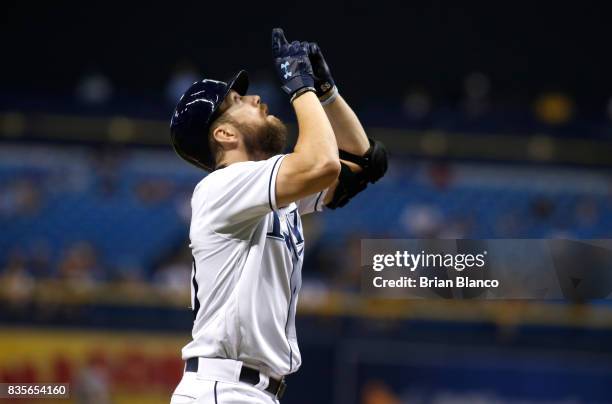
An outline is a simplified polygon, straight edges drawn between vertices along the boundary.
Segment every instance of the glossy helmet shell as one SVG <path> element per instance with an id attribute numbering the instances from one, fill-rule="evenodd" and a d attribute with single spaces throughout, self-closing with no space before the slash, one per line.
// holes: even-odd
<path id="1" fill-rule="evenodd" d="M 248 75 L 246 71 L 241 70 L 227 83 L 210 79 L 206 79 L 193 83 L 185 92 L 180 99 L 173 113 L 170 126 L 171 138 L 174 149 L 179 156 L 186 161 L 198 167 L 208 171 L 214 171 L 215 163 L 208 141 L 208 133 L 211 123 L 218 117 L 220 105 L 231 90 L 235 90 L 241 95 L 245 95 L 249 85 Z"/>

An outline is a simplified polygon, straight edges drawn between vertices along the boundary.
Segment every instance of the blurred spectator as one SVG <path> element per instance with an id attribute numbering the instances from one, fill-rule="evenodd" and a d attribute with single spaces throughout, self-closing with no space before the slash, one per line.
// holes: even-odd
<path id="1" fill-rule="evenodd" d="M 430 164 L 428 172 L 429 178 L 436 187 L 441 190 L 448 188 L 451 184 L 453 179 L 453 174 L 451 165 L 447 163 L 441 162 Z"/>
<path id="2" fill-rule="evenodd" d="M 106 196 L 112 196 L 117 189 L 121 174 L 121 170 L 120 169 L 124 158 L 121 148 L 109 146 L 97 149 L 96 150 L 93 159 L 93 166 L 98 177 L 99 181 L 99 188 L 101 193 Z"/>
<path id="3" fill-rule="evenodd" d="M 329 270 L 333 271 L 332 276 L 334 287 L 339 290 L 351 291 L 355 292 L 361 290 L 361 244 L 362 234 L 356 233 L 347 237 L 342 244 L 337 246 L 336 251 L 334 251 L 336 261 L 336 265 L 329 267 Z"/>
<path id="4" fill-rule="evenodd" d="M 579 227 L 590 227 L 596 225 L 599 220 L 600 216 L 599 208 L 597 202 L 594 197 L 589 197 L 585 196 L 580 199 L 577 204 L 575 210 L 575 219 Z"/>
<path id="5" fill-rule="evenodd" d="M 486 113 L 489 108 L 489 104 L 490 80 L 486 75 L 480 72 L 473 72 L 466 76 L 463 83 L 464 97 L 462 104 L 464 110 L 469 117 L 479 117 Z"/>
<path id="6" fill-rule="evenodd" d="M 574 112 L 574 104 L 572 100 L 568 95 L 561 93 L 546 93 L 537 98 L 535 105 L 535 112 L 536 116 L 540 121 L 549 125 L 561 125 L 567 123 L 572 119 Z"/>
<path id="7" fill-rule="evenodd" d="M 173 186 L 172 182 L 162 179 L 151 179 L 142 181 L 136 185 L 136 194 L 141 202 L 148 204 L 153 204 L 158 203 L 167 199 L 173 194 Z"/>
<path id="8" fill-rule="evenodd" d="M 76 89 L 76 96 L 78 100 L 85 104 L 96 105 L 106 104 L 111 98 L 114 92 L 112 84 L 109 78 L 99 71 L 94 70 L 84 75 L 79 82 Z"/>
<path id="9" fill-rule="evenodd" d="M 183 257 L 179 256 L 158 268 L 153 278 L 153 281 L 155 285 L 162 293 L 170 295 L 180 295 L 186 293 L 190 284 L 191 270 L 192 270 L 191 261 Z"/>
<path id="10" fill-rule="evenodd" d="M 175 105 L 186 90 L 195 82 L 201 79 L 198 70 L 192 62 L 183 60 L 185 61 L 178 62 L 166 86 L 166 96 L 167 100 L 171 105 Z"/>
<path id="11" fill-rule="evenodd" d="M 447 220 L 445 224 L 439 232 L 438 237 L 442 239 L 462 239 L 469 238 L 470 233 L 473 227 L 473 218 L 465 216 L 467 217 L 458 217 Z"/>
<path id="12" fill-rule="evenodd" d="M 431 111 L 432 105 L 432 101 L 430 96 L 427 92 L 420 90 L 412 90 L 405 95 L 403 105 L 403 109 L 404 115 L 413 120 L 420 120 L 426 117 Z"/>
<path id="13" fill-rule="evenodd" d="M 408 233 L 409 237 L 420 238 L 435 238 L 443 225 L 443 219 L 442 214 L 436 206 L 424 204 L 411 204 L 406 206 L 401 214 L 400 219 L 403 226 Z"/>
<path id="14" fill-rule="evenodd" d="M 76 404 L 111 404 L 109 379 L 107 365 L 103 357 L 94 354 L 88 361 L 80 371 L 78 375 L 73 390 Z"/>
<path id="15" fill-rule="evenodd" d="M 495 223 L 495 231 L 494 238 L 516 238 L 525 237 L 525 233 L 527 230 L 525 222 L 522 218 L 523 215 L 515 211 L 509 211 L 496 218 Z"/>
<path id="16" fill-rule="evenodd" d="M 100 269 L 99 269 L 96 255 L 93 246 L 89 243 L 85 241 L 81 241 L 72 245 L 64 252 L 63 257 L 59 265 L 59 272 L 60 278 L 79 286 L 86 287 L 93 285 L 100 277 Z"/>
<path id="17" fill-rule="evenodd" d="M 108 281 L 111 281 L 125 289 L 134 288 L 138 289 L 144 282 L 146 276 L 145 271 L 138 263 L 132 261 L 127 257 L 122 259 L 120 264 L 112 271 L 112 275 L 109 270 L 107 275 Z"/>
<path id="18" fill-rule="evenodd" d="M 29 261 L 29 267 L 32 275 L 36 278 L 47 278 L 51 276 L 51 251 L 47 240 L 39 240 L 34 242 L 28 253 Z"/>
<path id="19" fill-rule="evenodd" d="M 315 278 L 332 279 L 334 274 L 338 272 L 336 269 L 341 266 L 338 255 L 339 251 L 335 243 L 331 243 L 328 241 L 315 241 L 310 243 L 309 243 L 305 249 L 305 254 L 303 272 L 309 274 Z"/>
<path id="20" fill-rule="evenodd" d="M 540 196 L 535 198 L 531 201 L 530 207 L 533 218 L 537 221 L 545 221 L 550 219 L 555 210 L 555 206 L 554 202 L 550 199 L 544 196 Z"/>
<path id="21" fill-rule="evenodd" d="M 26 260 L 21 251 L 17 250 L 13 250 L 10 254 L 4 268 L 1 272 L 0 284 L 2 285 L 2 292 L 11 304 L 18 306 L 29 299 L 34 289 L 35 284 L 33 279 L 27 268 Z"/>
<path id="22" fill-rule="evenodd" d="M 177 216 L 186 224 L 190 223 L 192 211 L 191 210 L 191 189 L 183 189 L 182 191 L 176 192 L 175 203 L 175 207 Z"/>
<path id="23" fill-rule="evenodd" d="M 0 213 L 5 216 L 19 215 L 26 216 L 37 214 L 41 206 L 41 195 L 33 180 L 26 178 L 20 178 L 6 187 L 6 188 L 0 195 Z"/>
<path id="24" fill-rule="evenodd" d="M 364 386 L 362 390 L 362 397 L 361 404 L 401 404 L 401 401 L 384 382 L 380 381 L 368 381 Z"/>

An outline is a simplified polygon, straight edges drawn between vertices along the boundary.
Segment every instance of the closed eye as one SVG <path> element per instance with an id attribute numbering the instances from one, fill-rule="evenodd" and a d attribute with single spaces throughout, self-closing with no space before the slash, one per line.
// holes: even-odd
<path id="1" fill-rule="evenodd" d="M 220 112 L 224 112 L 234 105 L 235 105 L 240 102 L 242 97 L 236 92 L 233 89 L 223 102 L 220 107 Z"/>

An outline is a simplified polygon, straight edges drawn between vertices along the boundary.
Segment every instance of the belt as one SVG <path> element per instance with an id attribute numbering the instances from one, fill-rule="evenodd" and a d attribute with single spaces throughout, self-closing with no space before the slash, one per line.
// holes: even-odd
<path id="1" fill-rule="evenodd" d="M 271 377 L 269 377 L 268 387 L 264 390 L 280 400 L 285 392 L 286 384 L 284 377 L 279 380 Z M 260 372 L 257 370 L 243 365 L 240 372 L 239 381 L 250 384 L 254 386 L 260 382 Z M 199 363 L 197 356 L 186 360 L 185 372 L 197 372 Z"/>

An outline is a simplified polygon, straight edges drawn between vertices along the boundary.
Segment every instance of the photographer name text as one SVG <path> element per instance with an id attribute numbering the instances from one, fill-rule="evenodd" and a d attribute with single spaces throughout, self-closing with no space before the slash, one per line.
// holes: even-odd
<path id="1" fill-rule="evenodd" d="M 406 270 L 413 272 L 418 269 L 424 270 L 429 269 L 433 271 L 444 271 L 453 270 L 459 273 L 465 270 L 478 270 L 484 268 L 486 264 L 487 251 L 477 254 L 458 254 L 426 253 L 422 251 L 416 254 L 406 251 L 397 251 L 391 254 L 373 254 L 372 259 L 372 269 L 376 272 L 386 271 L 388 274 L 391 269 L 396 275 L 398 270 Z M 403 276 L 393 279 L 386 279 L 382 276 L 373 276 L 372 283 L 375 288 L 460 288 L 464 287 L 475 288 L 499 288 L 499 281 L 494 279 L 481 279 L 483 276 L 446 276 L 442 277 L 432 276 L 433 272 L 427 276 Z"/>

